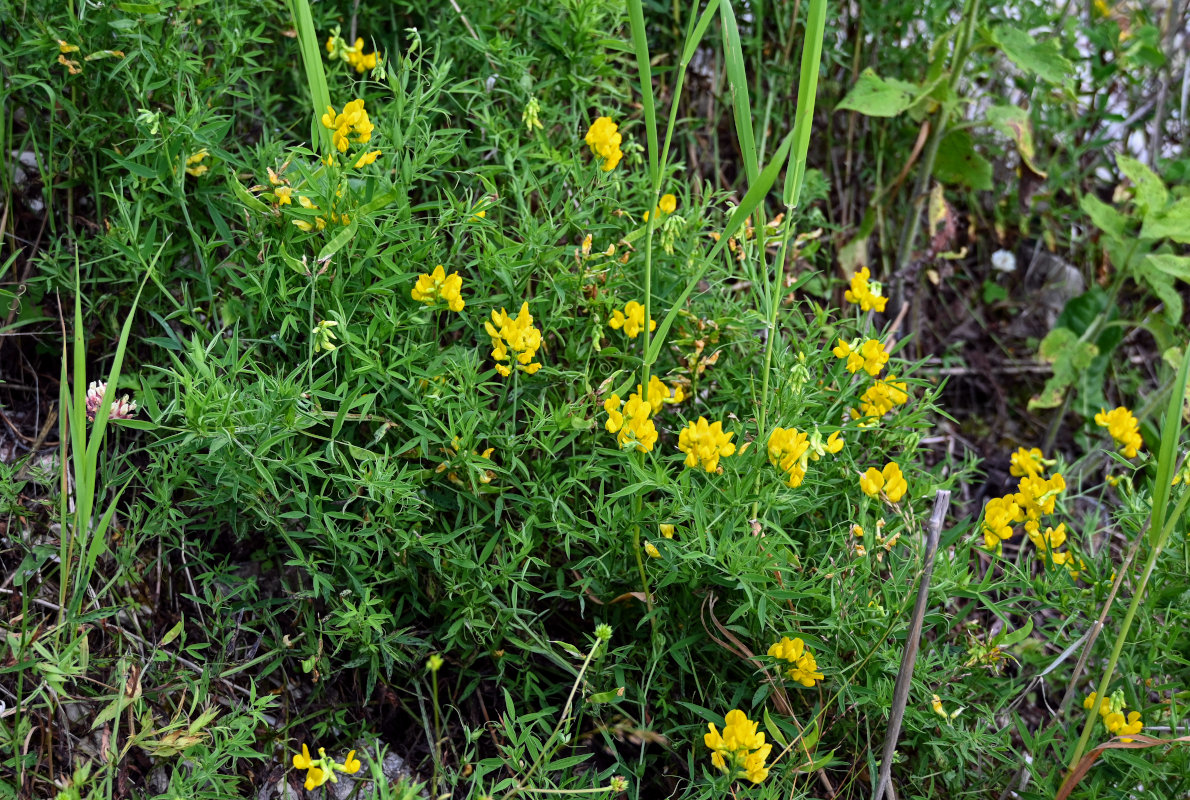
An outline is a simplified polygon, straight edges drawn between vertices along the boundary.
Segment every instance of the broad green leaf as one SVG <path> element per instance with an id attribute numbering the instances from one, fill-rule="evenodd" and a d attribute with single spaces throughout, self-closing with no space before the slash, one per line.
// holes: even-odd
<path id="1" fill-rule="evenodd" d="M 1029 401 L 1028 406 L 1030 410 L 1041 408 L 1054 408 L 1061 404 L 1066 390 L 1075 381 L 1081 370 L 1088 368 L 1099 351 L 1097 346 L 1093 343 L 1081 341 L 1076 333 L 1067 328 L 1056 327 L 1044 338 L 1039 347 L 1039 358 L 1053 365 L 1053 375 L 1046 383 L 1040 394 Z"/>
<path id="2" fill-rule="evenodd" d="M 771 739 L 775 742 L 782 748 L 787 747 L 788 743 L 783 733 L 771 717 L 767 708 L 763 709 L 763 720 L 765 729 Z"/>
<path id="3" fill-rule="evenodd" d="M 1014 631 L 1001 633 L 993 640 L 993 644 L 1005 648 L 1012 646 L 1022 641 L 1032 633 L 1033 627 L 1033 623 L 1032 618 L 1026 618 L 1025 623 L 1022 627 Z"/>
<path id="4" fill-rule="evenodd" d="M 1162 180 L 1145 165 L 1141 162 L 1120 153 L 1117 157 L 1117 164 L 1123 174 L 1132 181 L 1136 189 L 1136 203 L 1141 213 L 1145 217 L 1164 210 L 1168 202 L 1168 193 Z"/>
<path id="5" fill-rule="evenodd" d="M 1183 281 L 1190 282 L 1190 256 L 1182 256 L 1171 254 L 1149 254 L 1145 260 L 1149 266 L 1172 277 Z"/>
<path id="6" fill-rule="evenodd" d="M 1151 213 L 1145 216 L 1140 235 L 1144 239 L 1158 239 L 1167 238 L 1179 243 L 1190 244 L 1190 197 L 1182 197 L 1160 213 Z"/>
<path id="7" fill-rule="evenodd" d="M 1080 209 L 1091 218 L 1092 223 L 1104 233 L 1117 240 L 1122 240 L 1125 236 L 1125 228 L 1128 220 L 1113 207 L 1105 203 L 1093 194 L 1084 194 L 1080 201 Z"/>
<path id="8" fill-rule="evenodd" d="M 1053 38 L 1039 43 L 1029 33 L 1007 25 L 1002 25 L 994 30 L 993 35 L 996 42 L 1004 53 L 1017 67 L 1026 72 L 1031 73 L 1052 84 L 1061 85 L 1069 81 L 1073 73 L 1073 65 L 1060 52 L 1058 41 Z"/>
<path id="9" fill-rule="evenodd" d="M 894 117 L 909 108 L 916 100 L 921 88 L 915 84 L 895 79 L 883 79 L 870 68 L 863 71 L 854 86 L 836 107 L 835 111 L 852 110 L 868 116 L 879 117 Z"/>
<path id="10" fill-rule="evenodd" d="M 991 163 L 974 149 L 974 140 L 966 130 L 953 130 L 944 137 L 939 146 L 933 172 L 934 176 L 941 182 L 956 185 L 964 185 L 977 190 L 989 190 L 993 188 Z"/>
<path id="11" fill-rule="evenodd" d="M 1141 261 L 1135 268 L 1135 275 L 1148 286 L 1163 304 L 1167 320 L 1172 324 L 1176 324 L 1182 318 L 1184 306 L 1181 296 L 1177 290 L 1172 277 L 1154 265 L 1150 256 Z"/>
<path id="12" fill-rule="evenodd" d="M 990 125 L 1009 136 L 1014 143 L 1024 163 L 1036 174 L 1044 178 L 1048 175 L 1035 165 L 1035 147 L 1029 114 L 1026 110 L 1016 106 L 998 105 L 988 109 L 987 118 Z"/>

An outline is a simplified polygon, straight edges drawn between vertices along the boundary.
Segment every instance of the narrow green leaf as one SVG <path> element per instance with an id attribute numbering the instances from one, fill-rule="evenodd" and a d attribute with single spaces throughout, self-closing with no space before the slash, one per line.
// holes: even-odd
<path id="1" fill-rule="evenodd" d="M 720 0 L 710 0 L 690 34 L 686 40 L 681 58 L 681 62 L 684 66 L 689 64 L 719 6 Z"/>
<path id="2" fill-rule="evenodd" d="M 737 24 L 730 0 L 721 0 L 721 21 L 725 63 L 731 95 L 736 132 L 749 185 L 756 181 L 759 167 L 752 124 L 750 103 L 746 71 Z"/>
<path id="3" fill-rule="evenodd" d="M 798 207 L 804 182 L 806 162 L 813 119 L 820 66 L 826 14 L 826 0 L 812 0 L 809 7 L 805 42 L 803 48 L 794 130 L 794 145 L 790 154 L 791 168 L 787 169 L 783 197 L 786 207 Z"/>
<path id="4" fill-rule="evenodd" d="M 225 168 L 224 172 L 226 181 L 235 196 L 245 205 L 253 210 L 264 213 L 271 213 L 272 209 L 258 198 L 250 193 L 243 185 L 233 171 L 229 168 Z"/>
<path id="5" fill-rule="evenodd" d="M 181 619 L 167 632 L 160 642 L 160 646 L 164 647 L 174 641 L 184 630 L 184 619 Z"/>
<path id="6" fill-rule="evenodd" d="M 655 103 L 651 78 L 651 64 L 649 56 L 647 33 L 644 18 L 642 0 L 629 0 L 628 5 L 630 26 L 637 63 L 638 79 L 646 127 L 649 173 L 655 183 L 658 178 L 659 150 Z"/>
<path id="7" fill-rule="evenodd" d="M 317 256 L 317 261 L 323 261 L 331 257 L 346 245 L 356 234 L 358 227 L 359 214 L 357 213 L 353 218 L 349 225 L 340 230 L 331 240 L 326 243 Z"/>

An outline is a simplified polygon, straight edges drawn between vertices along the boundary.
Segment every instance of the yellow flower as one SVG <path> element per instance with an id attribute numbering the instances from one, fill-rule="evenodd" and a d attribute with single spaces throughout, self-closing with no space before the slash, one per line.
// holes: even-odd
<path id="1" fill-rule="evenodd" d="M 791 489 L 800 486 L 805 476 L 809 457 L 808 452 L 810 444 L 808 434 L 794 428 L 788 429 L 777 427 L 770 435 L 767 446 L 768 456 L 771 464 L 777 467 L 787 474 L 787 484 Z"/>
<path id="2" fill-rule="evenodd" d="M 660 553 L 656 546 L 647 540 L 643 543 L 643 548 L 649 557 L 656 559 L 656 558 L 660 558 Z"/>
<path id="3" fill-rule="evenodd" d="M 624 154 L 620 149 L 622 137 L 618 130 L 618 126 L 608 117 L 599 117 L 590 127 L 585 137 L 585 142 L 589 145 L 596 156 L 603 159 L 602 170 L 606 172 L 613 170 Z"/>
<path id="4" fill-rule="evenodd" d="M 208 170 L 208 166 L 200 163 L 209 156 L 207 149 L 203 148 L 191 156 L 187 157 L 185 170 L 187 174 L 197 177 L 205 174 Z"/>
<path id="5" fill-rule="evenodd" d="M 1014 524 L 1021 513 L 1019 507 L 1014 501 L 1014 495 L 991 499 L 985 504 L 984 513 L 983 532 L 986 548 L 990 551 L 999 552 L 1002 541 L 1011 538 Z"/>
<path id="6" fill-rule="evenodd" d="M 668 193 L 661 196 L 658 207 L 661 211 L 667 214 L 672 214 L 676 209 L 677 202 L 676 197 L 672 194 Z"/>
<path id="7" fill-rule="evenodd" d="M 343 764 L 343 771 L 349 774 L 355 774 L 361 769 L 362 765 L 360 761 L 354 757 L 356 750 L 350 750 Z"/>
<path id="8" fill-rule="evenodd" d="M 881 296 L 881 285 L 876 282 L 870 282 L 870 271 L 866 266 L 851 276 L 850 283 L 850 289 L 845 292 L 845 298 L 847 302 L 860 305 L 862 311 L 869 311 L 884 312 L 888 298 Z"/>
<path id="9" fill-rule="evenodd" d="M 768 655 L 791 663 L 793 666 L 785 672 L 787 678 L 808 688 L 812 688 L 816 681 L 820 681 L 824 678 L 823 674 L 817 671 L 817 666 L 814 656 L 805 645 L 801 638 L 792 639 L 784 637 L 778 642 L 773 644 L 768 651 Z"/>
<path id="10" fill-rule="evenodd" d="M 726 715 L 724 728 L 721 735 L 714 723 L 708 723 L 709 732 L 704 735 L 704 743 L 712 752 L 712 764 L 733 778 L 745 778 L 756 784 L 762 783 L 769 774 L 765 764 L 773 746 L 765 743 L 765 734 L 757 732 L 758 723 L 749 720 L 741 710 L 732 710 Z"/>
<path id="11" fill-rule="evenodd" d="M 685 464 L 686 468 L 696 468 L 700 466 L 707 472 L 716 472 L 720 458 L 730 456 L 735 453 L 736 447 L 730 440 L 734 433 L 724 433 L 720 420 L 709 425 L 705 418 L 700 416 L 696 422 L 690 422 L 679 434 L 678 450 L 686 454 Z"/>
<path id="12" fill-rule="evenodd" d="M 934 712 L 938 715 L 944 718 L 947 718 L 947 714 L 944 708 L 940 698 L 936 693 L 932 697 L 931 705 Z"/>
<path id="13" fill-rule="evenodd" d="M 1051 478 L 1045 479 L 1038 476 L 1027 476 L 1020 479 L 1017 493 L 1011 497 L 1019 508 L 1016 522 L 1024 522 L 1027 532 L 1034 533 L 1039 530 L 1041 517 L 1054 512 L 1057 495 L 1064 491 L 1066 486 L 1063 476 L 1056 472 Z"/>
<path id="14" fill-rule="evenodd" d="M 1044 471 L 1046 461 L 1041 450 L 1035 447 L 1028 450 L 1020 446 L 1011 456 L 1010 474 L 1015 477 L 1040 476 Z"/>
<path id="15" fill-rule="evenodd" d="M 60 53 L 64 54 L 79 51 L 79 46 L 70 44 L 63 40 L 58 40 L 58 42 Z"/>
<path id="16" fill-rule="evenodd" d="M 1095 415 L 1095 421 L 1098 426 L 1106 428 L 1116 443 L 1121 446 L 1121 453 L 1127 458 L 1137 457 L 1139 449 L 1143 446 L 1143 441 L 1139 433 L 1139 422 L 1126 407 L 1121 406 L 1109 412 L 1104 409 L 1099 413 Z"/>
<path id="17" fill-rule="evenodd" d="M 357 160 L 353 166 L 358 169 L 371 164 L 375 162 L 376 158 L 382 153 L 379 149 L 363 153 Z"/>
<path id="18" fill-rule="evenodd" d="M 677 404 L 682 402 L 686 398 L 680 385 L 674 384 L 672 390 L 653 374 L 650 377 L 649 389 L 646 398 L 655 411 L 659 411 L 662 405 Z M 641 385 L 637 384 L 637 393 L 641 393 Z"/>
<path id="19" fill-rule="evenodd" d="M 491 321 L 485 322 L 485 329 L 491 339 L 493 359 L 497 362 L 496 368 L 499 373 L 506 377 L 511 374 L 511 367 L 498 362 L 511 361 L 510 352 L 516 354 L 516 368 L 532 375 L 540 369 L 541 363 L 531 363 L 541 343 L 541 331 L 535 327 L 526 300 L 516 317 L 510 317 L 503 308 L 498 312 L 492 311 Z"/>
<path id="20" fill-rule="evenodd" d="M 344 763 L 340 765 L 326 755 L 324 748 L 319 748 L 319 758 L 315 759 L 311 758 L 307 745 L 303 744 L 301 754 L 294 754 L 292 763 L 295 769 L 308 770 L 304 786 L 309 792 L 328 782 L 337 783 L 336 772 L 343 772 L 353 774 L 359 771 L 361 767 L 360 761 L 354 757 L 355 751 L 350 751 Z"/>
<path id="21" fill-rule="evenodd" d="M 1111 702 L 1110 698 L 1105 697 L 1098 704 L 1098 712 L 1103 718 L 1112 712 Z M 1097 692 L 1091 692 L 1089 696 L 1083 700 L 1083 705 L 1084 709 L 1090 710 L 1096 703 Z"/>
<path id="22" fill-rule="evenodd" d="M 899 502 L 907 491 L 907 483 L 899 466 L 894 462 L 888 462 L 882 471 L 878 471 L 874 468 L 869 468 L 860 478 L 860 485 L 864 493 L 872 497 L 876 497 L 883 491 L 884 495 L 889 502 L 894 503 Z"/>
<path id="23" fill-rule="evenodd" d="M 628 338 L 635 338 L 642 332 L 644 325 L 645 309 L 643 305 L 636 301 L 628 301 L 623 311 L 614 310 L 609 325 L 613 329 L 623 329 Z M 649 319 L 649 331 L 656 330 L 656 320 Z M 588 247 L 590 243 L 584 242 Z"/>
<path id="24" fill-rule="evenodd" d="M 631 393 L 626 405 L 617 394 L 612 394 L 604 403 L 604 408 L 610 417 L 604 425 L 609 433 L 618 433 L 617 441 L 620 449 L 634 449 L 649 453 L 657 441 L 658 435 L 652 416 L 653 406 L 647 401 L 643 400 L 638 393 Z"/>
<path id="25" fill-rule="evenodd" d="M 456 271 L 447 276 L 442 265 L 437 265 L 431 274 L 420 274 L 410 295 L 414 300 L 431 306 L 435 305 L 440 301 L 445 302 L 450 310 L 457 313 L 463 310 L 465 303 L 461 296 L 462 279 Z"/>
<path id="26" fill-rule="evenodd" d="M 860 406 L 858 410 L 853 410 L 853 416 L 879 419 L 889 412 L 895 407 L 904 404 L 908 401 L 907 384 L 903 382 L 895 382 L 895 376 L 890 375 L 887 380 L 879 379 L 863 393 L 860 399 Z"/>
<path id="27" fill-rule="evenodd" d="M 431 654 L 427 660 L 426 665 L 427 670 L 433 673 L 437 673 L 444 664 L 444 660 L 440 654 L 434 653 L 436 654 Z"/>
<path id="28" fill-rule="evenodd" d="M 838 358 L 847 358 L 846 368 L 851 372 L 855 373 L 862 369 L 873 377 L 877 377 L 889 359 L 889 355 L 885 350 L 883 345 L 879 340 L 868 339 L 857 345 L 840 339 L 838 344 L 831 352 Z"/>
<path id="29" fill-rule="evenodd" d="M 675 525 L 663 523 L 659 525 L 659 532 L 667 539 L 673 539 L 675 532 Z"/>
<path id="30" fill-rule="evenodd" d="M 1123 737 L 1139 733 L 1143 728 L 1140 712 L 1130 711 L 1126 720 L 1121 710 L 1106 715 L 1103 719 L 1105 725 L 1113 734 Z M 1132 738 L 1122 738 L 1121 742 L 1132 742 Z"/>
<path id="31" fill-rule="evenodd" d="M 350 102 L 346 105 L 341 113 L 336 113 L 333 106 L 327 106 L 327 113 L 320 118 L 323 126 L 333 131 L 333 146 L 341 153 L 345 153 L 348 149 L 351 133 L 355 134 L 355 143 L 365 143 L 370 141 L 372 132 L 374 128 L 364 107 L 364 100 L 358 99 Z"/>

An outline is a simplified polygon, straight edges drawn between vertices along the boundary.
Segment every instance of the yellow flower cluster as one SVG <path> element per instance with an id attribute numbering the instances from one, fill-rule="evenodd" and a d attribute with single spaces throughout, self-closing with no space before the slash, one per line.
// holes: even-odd
<path id="1" fill-rule="evenodd" d="M 784 637 L 778 642 L 773 644 L 768 651 L 768 655 L 791 663 L 793 666 L 785 672 L 787 678 L 808 688 L 812 688 L 816 681 L 822 681 L 825 676 L 819 671 L 813 654 L 805 645 L 801 638 L 792 639 Z"/>
<path id="2" fill-rule="evenodd" d="M 378 52 L 364 54 L 365 43 L 362 37 L 358 37 L 353 45 L 349 46 L 335 34 L 327 38 L 326 49 L 329 55 L 335 58 L 338 49 L 337 56 L 354 68 L 358 74 L 376 68 L 378 60 Z"/>
<path id="3" fill-rule="evenodd" d="M 326 755 L 324 748 L 319 748 L 319 759 L 311 758 L 307 745 L 302 744 L 302 753 L 293 755 L 293 765 L 296 770 L 307 770 L 305 785 L 306 791 L 311 791 L 327 782 L 336 783 L 337 777 L 336 772 L 343 772 L 349 774 L 356 774 L 361 768 L 361 762 L 355 758 L 355 750 L 350 751 L 342 765 L 335 762 Z"/>
<path id="4" fill-rule="evenodd" d="M 1010 473 L 1020 477 L 1017 492 L 990 499 L 985 505 L 983 522 L 981 528 L 986 550 L 999 553 L 1003 542 L 1012 537 L 1015 525 L 1023 523 L 1026 533 L 1043 561 L 1047 556 L 1056 565 L 1065 565 L 1073 577 L 1079 576 L 1074 557 L 1067 551 L 1058 550 L 1066 543 L 1067 533 L 1064 523 L 1055 528 L 1048 526 L 1042 533 L 1041 522 L 1043 517 L 1054 513 L 1057 496 L 1067 488 L 1064 478 L 1059 472 L 1048 478 L 1043 477 L 1045 468 L 1055 462 L 1045 459 L 1039 448 L 1025 449 L 1020 447 L 1011 457 Z M 1077 565 L 1081 570 L 1081 559 Z"/>
<path id="5" fill-rule="evenodd" d="M 498 372 L 507 378 L 511 373 L 511 367 L 498 362 L 511 361 L 510 352 L 516 354 L 516 368 L 530 375 L 535 374 L 541 367 L 541 363 L 531 363 L 541 343 L 541 332 L 533 325 L 533 318 L 525 301 L 516 317 L 510 317 L 503 308 L 498 312 L 492 311 L 491 321 L 485 321 L 485 330 L 491 339 L 493 359 L 497 362 L 495 366 Z"/>
<path id="6" fill-rule="evenodd" d="M 685 395 L 681 385 L 674 383 L 672 389 L 654 375 L 651 375 L 646 399 L 655 411 L 661 410 L 662 405 L 679 404 L 685 400 Z M 637 384 L 637 394 L 641 393 L 641 385 Z"/>
<path id="7" fill-rule="evenodd" d="M 312 221 L 301 219 L 292 220 L 292 224 L 305 232 L 309 232 L 313 230 L 323 231 L 327 224 L 327 216 L 320 215 Z M 278 206 L 291 204 L 292 190 L 288 187 L 279 187 L 274 193 L 278 199 Z M 337 224 L 348 225 L 350 221 L 349 215 L 345 213 L 341 215 L 332 210 L 329 215 L 330 221 Z M 306 196 L 302 195 L 297 197 L 302 208 L 311 211 L 317 211 L 321 208 Z"/>
<path id="8" fill-rule="evenodd" d="M 851 410 L 853 417 L 864 417 L 878 420 L 891 411 L 894 407 L 905 404 L 909 399 L 907 383 L 896 381 L 894 375 L 889 375 L 887 380 L 878 380 L 864 392 L 860 399 L 860 408 Z"/>
<path id="9" fill-rule="evenodd" d="M 1124 710 L 1126 703 L 1118 690 L 1111 698 L 1103 698 L 1098 704 L 1098 712 L 1105 727 L 1114 735 L 1122 737 L 1121 741 L 1126 743 L 1134 740 L 1125 737 L 1139 733 L 1144 728 L 1140 713 L 1136 711 L 1129 712 L 1125 718 Z M 1097 693 L 1092 691 L 1083 703 L 1084 709 L 1091 710 L 1096 704 Z"/>
<path id="10" fill-rule="evenodd" d="M 712 751 L 711 758 L 713 765 L 733 778 L 745 778 L 756 784 L 763 782 L 769 774 L 765 764 L 773 745 L 765 743 L 765 734 L 758 732 L 758 722 L 750 721 L 744 713 L 737 709 L 727 713 L 722 735 L 714 723 L 708 723 L 709 732 L 704 735 L 704 743 Z"/>
<path id="11" fill-rule="evenodd" d="M 634 449 L 646 452 L 651 451 L 657 440 L 658 436 L 652 416 L 653 406 L 637 393 L 631 393 L 626 405 L 617 394 L 613 394 L 604 401 L 604 408 L 609 416 L 605 426 L 608 433 L 618 433 L 617 440 L 621 449 Z"/>
<path id="12" fill-rule="evenodd" d="M 858 304 L 863 312 L 871 311 L 884 312 L 888 298 L 881 296 L 882 287 L 878 282 L 870 281 L 870 271 L 866 266 L 853 274 L 850 280 L 850 288 L 845 293 L 845 300 L 850 303 Z"/>
<path id="13" fill-rule="evenodd" d="M 618 126 L 608 117 L 599 117 L 590 127 L 585 137 L 585 141 L 591 148 L 594 154 L 603 160 L 601 167 L 603 171 L 611 171 L 619 162 L 623 155 L 620 146 L 622 137 L 618 130 Z"/>
<path id="14" fill-rule="evenodd" d="M 629 301 L 622 310 L 614 310 L 609 325 L 613 329 L 623 329 L 625 334 L 630 338 L 635 338 L 643 331 L 645 316 L 645 307 L 637 301 Z M 656 330 L 656 320 L 649 319 L 649 331 Z"/>
<path id="15" fill-rule="evenodd" d="M 882 471 L 875 468 L 870 468 L 860 476 L 860 486 L 863 492 L 871 497 L 878 497 L 882 492 L 889 503 L 898 503 L 906 493 L 908 486 L 900 467 L 894 462 L 888 462 Z"/>
<path id="16" fill-rule="evenodd" d="M 720 458 L 730 456 L 736 452 L 736 446 L 730 440 L 734 433 L 725 433 L 722 429 L 722 422 L 718 421 L 710 424 L 701 415 L 696 422 L 690 422 L 679 434 L 678 449 L 686 454 L 685 465 L 688 469 L 702 467 L 707 473 L 716 472 Z"/>
<path id="17" fill-rule="evenodd" d="M 1121 446 L 1121 453 L 1127 458 L 1135 458 L 1143 445 L 1143 441 L 1139 433 L 1139 422 L 1126 407 L 1121 406 L 1109 412 L 1104 408 L 1094 418 L 1097 425 L 1106 428 L 1116 443 Z"/>
<path id="18" fill-rule="evenodd" d="M 204 161 L 209 155 L 207 148 L 203 148 L 186 158 L 185 172 L 190 175 L 196 177 L 204 175 L 208 170 L 208 166 L 200 162 Z"/>
<path id="19" fill-rule="evenodd" d="M 889 358 L 889 354 L 879 340 L 873 339 L 867 339 L 862 342 L 848 342 L 840 338 L 838 344 L 831 352 L 838 358 L 847 360 L 846 367 L 849 372 L 856 373 L 862 369 L 872 377 L 877 377 L 883 369 Z"/>
<path id="20" fill-rule="evenodd" d="M 808 434 L 793 428 L 787 429 L 777 426 L 770 435 L 767 448 L 770 463 L 787 474 L 787 485 L 791 488 L 799 487 L 805 478 L 808 459 L 808 452 L 810 444 Z"/>
<path id="21" fill-rule="evenodd" d="M 886 525 L 885 519 L 877 519 L 874 545 L 878 548 L 874 552 L 878 562 L 882 562 L 884 554 L 891 551 L 899 541 L 901 535 L 899 531 L 886 539 L 881 533 Z M 860 524 L 852 524 L 850 531 L 852 535 L 861 540 L 865 538 L 865 530 Z M 862 557 L 867 556 L 867 549 L 862 542 L 855 542 L 855 549 L 856 555 Z"/>
<path id="22" fill-rule="evenodd" d="M 461 312 L 465 305 L 465 301 L 461 298 L 462 279 L 456 271 L 447 276 L 442 265 L 437 265 L 431 274 L 420 274 L 411 292 L 412 299 L 430 306 L 436 305 L 440 302 L 445 302 L 450 310 L 454 312 Z"/>
<path id="23" fill-rule="evenodd" d="M 1020 446 L 1010 457 L 1010 475 L 1017 477 L 1036 476 L 1043 474 L 1045 467 L 1054 463 L 1044 458 L 1042 450 L 1035 447 L 1028 450 Z"/>
<path id="24" fill-rule="evenodd" d="M 351 141 L 350 136 L 355 133 L 354 143 L 369 143 L 374 128 L 364 107 L 364 100 L 357 99 L 348 103 L 341 113 L 336 114 L 333 106 L 327 106 L 327 113 L 321 117 L 322 126 L 333 131 L 333 142 L 335 149 L 342 153 L 346 153 Z"/>

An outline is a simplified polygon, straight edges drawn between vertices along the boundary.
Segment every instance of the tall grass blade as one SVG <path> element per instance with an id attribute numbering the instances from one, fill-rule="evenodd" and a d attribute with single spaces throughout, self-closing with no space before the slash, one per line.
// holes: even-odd
<path id="1" fill-rule="evenodd" d="M 724 53 L 737 136 L 748 182 L 750 186 L 756 182 L 759 166 L 752 124 L 750 102 L 746 71 L 736 19 L 730 0 L 721 0 L 721 19 Z"/>
<path id="2" fill-rule="evenodd" d="M 794 145 L 790 155 L 790 168 L 787 172 L 783 196 L 786 207 L 797 208 L 804 180 L 806 162 L 815 106 L 817 86 L 820 68 L 827 4 L 826 0 L 810 0 L 805 39 L 803 49 L 794 128 Z"/>
<path id="3" fill-rule="evenodd" d="M 331 132 L 320 123 L 320 118 L 331 104 L 330 96 L 319 44 L 319 38 L 314 25 L 308 0 L 288 0 L 289 9 L 293 18 L 313 106 L 311 124 L 311 142 L 318 141 L 324 155 L 330 153 L 332 145 Z"/>
<path id="4" fill-rule="evenodd" d="M 658 139 L 655 101 L 651 79 L 651 68 L 642 2 L 638 0 L 629 0 L 628 5 L 631 34 L 636 57 L 639 82 L 646 127 L 649 173 L 655 185 L 660 178 Z"/>

